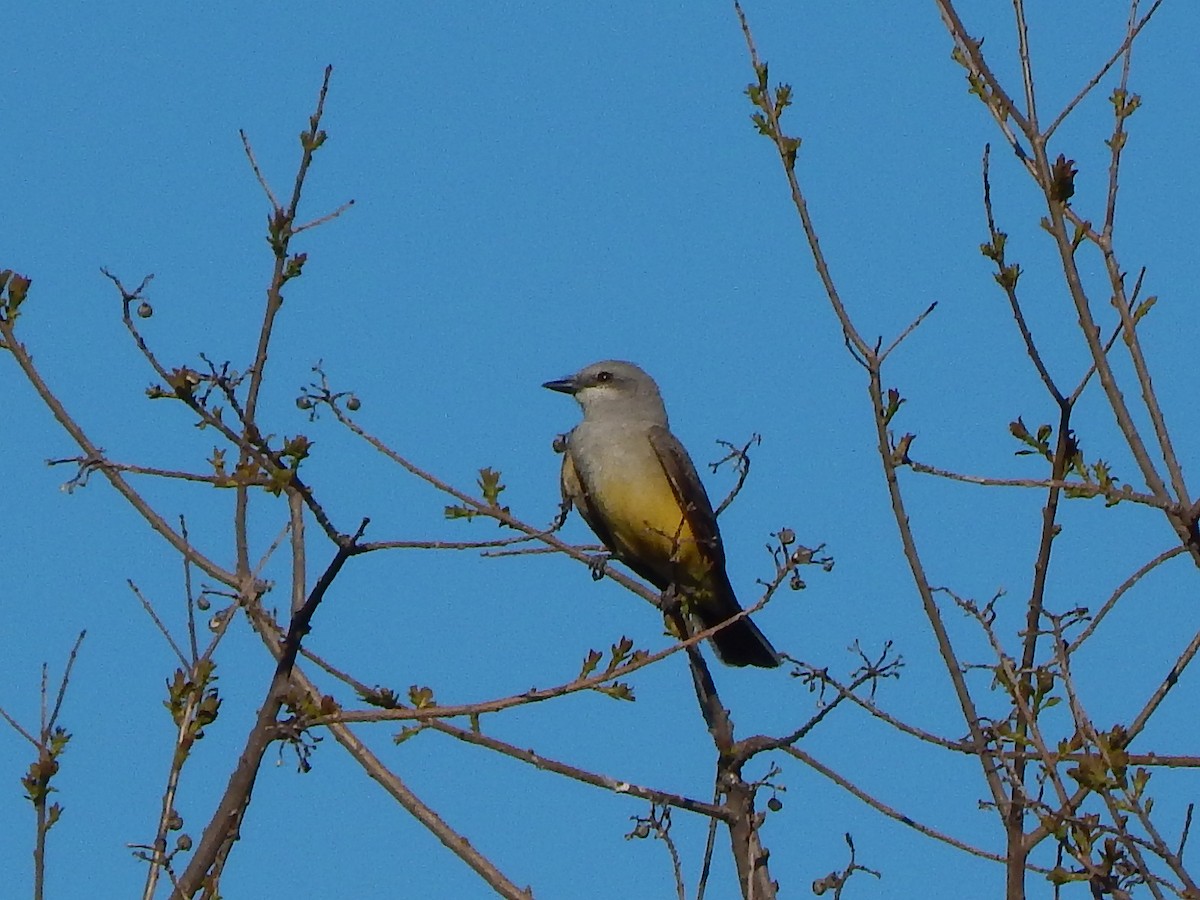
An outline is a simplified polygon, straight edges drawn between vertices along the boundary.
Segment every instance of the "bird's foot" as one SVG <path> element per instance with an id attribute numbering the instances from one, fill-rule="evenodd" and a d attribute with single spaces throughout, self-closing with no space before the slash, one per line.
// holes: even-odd
<path id="1" fill-rule="evenodd" d="M 666 589 L 662 591 L 660 598 L 660 608 L 664 614 L 669 615 L 677 614 L 682 612 L 682 599 L 680 594 L 674 584 L 670 584 Z"/>
<path id="2" fill-rule="evenodd" d="M 593 580 L 598 581 L 604 577 L 611 554 L 601 553 L 591 557 L 589 563 L 589 567 Z"/>

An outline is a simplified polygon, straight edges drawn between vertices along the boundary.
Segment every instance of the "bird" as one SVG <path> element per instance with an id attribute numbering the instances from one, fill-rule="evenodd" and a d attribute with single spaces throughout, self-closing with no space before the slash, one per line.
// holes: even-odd
<path id="1" fill-rule="evenodd" d="M 705 628 L 716 626 L 742 611 L 726 571 L 725 552 L 713 507 L 686 449 L 670 430 L 664 402 L 655 380 L 635 363 L 607 359 L 587 366 L 573 375 L 543 383 L 544 388 L 573 396 L 583 410 L 583 420 L 566 435 L 560 481 L 565 505 L 572 505 L 613 556 L 663 592 L 673 587 L 686 614 Z M 718 658 L 727 665 L 772 668 L 780 664 L 779 654 L 755 623 L 746 616 L 719 629 L 711 637 Z"/>

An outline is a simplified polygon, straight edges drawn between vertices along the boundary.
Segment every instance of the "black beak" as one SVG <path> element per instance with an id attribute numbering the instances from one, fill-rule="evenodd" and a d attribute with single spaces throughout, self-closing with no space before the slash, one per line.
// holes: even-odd
<path id="1" fill-rule="evenodd" d="M 574 395 L 577 390 L 577 385 L 573 377 L 569 377 L 561 379 L 549 381 L 542 385 L 544 388 L 559 392 Z"/>

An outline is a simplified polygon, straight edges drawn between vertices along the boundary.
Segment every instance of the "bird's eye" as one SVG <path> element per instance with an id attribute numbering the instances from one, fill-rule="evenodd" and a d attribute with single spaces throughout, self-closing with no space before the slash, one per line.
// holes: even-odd
<path id="1" fill-rule="evenodd" d="M 608 371 L 601 371 L 596 374 L 595 379 L 597 383 L 606 383 L 611 381 L 613 377 L 612 373 Z"/>

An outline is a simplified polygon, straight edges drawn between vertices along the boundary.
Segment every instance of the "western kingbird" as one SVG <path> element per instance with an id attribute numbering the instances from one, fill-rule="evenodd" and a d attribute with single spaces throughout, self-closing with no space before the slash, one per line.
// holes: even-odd
<path id="1" fill-rule="evenodd" d="M 669 429 L 666 411 L 656 382 L 638 366 L 623 361 L 603 361 L 589 365 L 573 376 L 545 383 L 543 387 L 572 395 L 583 409 L 583 420 L 567 436 L 561 476 L 563 499 L 574 505 L 601 542 L 630 569 L 664 591 L 674 585 L 686 612 L 708 628 L 720 624 L 741 610 L 726 572 L 723 546 L 711 502 L 686 450 Z M 730 666 L 777 667 L 781 659 L 768 640 L 748 617 L 717 630 L 712 639 L 719 659 Z"/>

